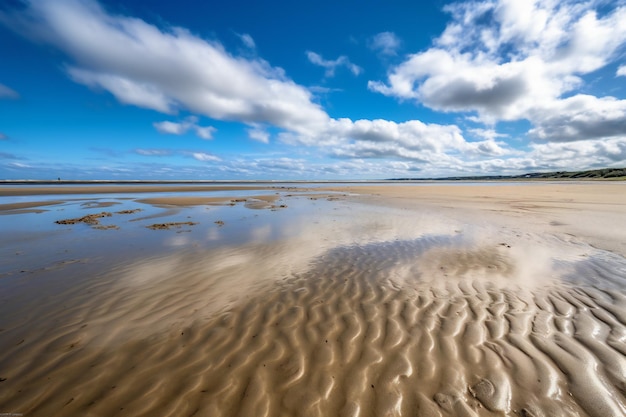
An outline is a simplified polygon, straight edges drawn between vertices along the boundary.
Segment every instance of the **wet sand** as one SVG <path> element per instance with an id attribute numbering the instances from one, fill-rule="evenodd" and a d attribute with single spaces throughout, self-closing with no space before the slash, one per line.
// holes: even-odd
<path id="1" fill-rule="evenodd" d="M 178 215 L 197 223 L 188 239 L 158 253 L 74 259 L 22 274 L 10 272 L 0 278 L 0 411 L 31 416 L 115 415 L 328 416 L 626 416 L 626 263 L 622 246 L 626 235 L 626 194 L 621 183 L 496 186 L 386 187 L 348 187 L 321 191 L 317 199 L 309 190 L 282 192 L 269 202 L 286 206 L 281 210 L 248 210 L 246 196 L 231 207 L 176 206 Z M 121 230 L 96 231 L 73 224 L 67 231 L 68 236 L 106 234 L 112 238 L 128 229 L 138 241 L 179 237 L 174 230 L 147 230 L 141 220 L 121 224 Z M 226 237 L 249 232 L 246 242 L 233 244 Z M 41 214 L 21 214 L 2 218 L 26 219 Z M 224 223 L 214 225 L 213 209 Z M 125 204 L 145 204 L 134 198 Z"/>
<path id="2" fill-rule="evenodd" d="M 272 189 L 272 187 L 262 186 L 229 186 L 207 185 L 187 185 L 183 186 L 177 185 L 94 185 L 92 186 L 87 185 L 83 186 L 50 186 L 46 187 L 36 186 L 10 186 L 0 187 L 0 197 L 5 196 L 22 196 L 45 195 L 74 194 L 118 194 L 127 193 L 131 194 L 161 192 L 211 192 L 241 190 L 263 190 Z"/>
<path id="3" fill-rule="evenodd" d="M 44 211 L 40 207 L 55 205 L 64 203 L 61 201 L 32 201 L 30 202 L 18 202 L 12 203 L 0 204 L 0 215 L 7 214 L 37 213 Z"/>
<path id="4" fill-rule="evenodd" d="M 277 195 L 260 195 L 244 198 L 216 197 L 197 196 L 189 197 L 172 197 L 166 196 L 151 198 L 144 198 L 136 200 L 141 203 L 159 206 L 183 206 L 210 205 L 218 205 L 242 203 L 255 204 L 261 207 L 265 207 L 279 199 Z"/>

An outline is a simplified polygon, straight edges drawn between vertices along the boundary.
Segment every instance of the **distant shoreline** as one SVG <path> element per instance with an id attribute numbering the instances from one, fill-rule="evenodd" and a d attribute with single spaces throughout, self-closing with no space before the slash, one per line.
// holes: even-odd
<path id="1" fill-rule="evenodd" d="M 147 185 L 151 184 L 158 185 L 177 185 L 181 184 L 202 185 L 248 185 L 252 184 L 256 185 L 271 184 L 317 184 L 340 183 L 386 183 L 393 180 L 380 179 L 375 180 L 0 180 L 0 185 L 96 185 L 100 184 L 105 185 Z"/>
<path id="2" fill-rule="evenodd" d="M 0 185 L 89 185 L 106 184 L 111 185 L 154 184 L 158 185 L 165 184 L 182 184 L 209 185 L 216 184 L 226 185 L 273 184 L 306 184 L 316 184 L 339 183 L 344 184 L 406 182 L 435 182 L 492 181 L 525 181 L 548 180 L 584 181 L 591 180 L 626 181 L 626 168 L 608 168 L 603 169 L 580 171 L 569 171 L 541 172 L 507 176 L 503 175 L 459 176 L 432 178 L 421 177 L 415 178 L 406 177 L 382 179 L 344 180 L 60 180 L 10 179 L 0 180 Z"/>

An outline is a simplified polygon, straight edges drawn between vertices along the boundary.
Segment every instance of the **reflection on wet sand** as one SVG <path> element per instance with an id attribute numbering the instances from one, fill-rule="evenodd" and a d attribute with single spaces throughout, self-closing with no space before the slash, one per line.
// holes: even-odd
<path id="1" fill-rule="evenodd" d="M 453 216 L 428 209 L 417 211 L 355 203 L 347 200 L 323 201 L 293 198 L 284 212 L 264 212 L 244 218 L 246 208 L 219 211 L 225 226 L 219 227 L 201 217 L 200 211 L 187 211 L 199 225 L 185 235 L 136 228 L 141 238 L 163 239 L 164 248 L 150 255 L 69 264 L 23 276 L 11 274 L 5 278 L 0 310 L 0 411 L 30 415 L 92 415 L 397 416 L 602 416 L 626 414 L 626 296 L 623 290 L 626 262 L 621 255 L 600 250 L 575 240 L 485 222 L 468 224 Z M 244 241 L 231 237 L 233 233 L 246 236 Z"/>

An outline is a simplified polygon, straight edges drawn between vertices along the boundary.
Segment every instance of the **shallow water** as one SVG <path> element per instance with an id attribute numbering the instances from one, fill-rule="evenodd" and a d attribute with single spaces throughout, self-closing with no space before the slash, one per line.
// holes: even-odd
<path id="1" fill-rule="evenodd" d="M 47 208 L 47 212 L 0 216 L 0 225 L 5 231 L 0 242 L 0 378 L 0 411 L 30 415 L 209 415 L 292 416 L 444 415 L 602 416 L 626 414 L 626 292 L 626 263 L 621 256 L 556 237 L 482 223 L 469 225 L 436 211 L 412 211 L 357 203 L 347 199 L 332 199 L 280 195 L 287 208 L 254 211 L 241 202 L 233 206 L 201 206 L 172 209 L 142 205 L 123 196 L 88 196 Z M 104 225 L 116 224 L 119 230 L 96 230 L 87 225 L 57 225 L 53 221 L 101 211 L 119 211 L 139 207 L 141 212 L 101 219 Z M 199 224 L 170 230 L 147 230 L 151 223 L 193 221 Z M 92 208 L 81 205 L 88 201 L 115 201 L 114 207 Z"/>

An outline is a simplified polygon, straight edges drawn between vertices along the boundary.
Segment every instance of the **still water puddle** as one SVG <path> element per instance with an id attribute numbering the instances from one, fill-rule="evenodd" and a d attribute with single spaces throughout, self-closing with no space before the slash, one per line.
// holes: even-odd
<path id="1" fill-rule="evenodd" d="M 337 235 L 328 231 L 329 226 L 350 216 L 352 209 L 342 201 L 327 201 L 326 196 L 277 196 L 277 201 L 263 209 L 255 209 L 249 197 L 262 195 L 273 196 L 275 191 L 265 193 L 256 191 L 221 192 L 211 196 L 226 198 L 226 205 L 200 205 L 187 207 L 159 206 L 142 203 L 125 195 L 91 195 L 80 198 L 73 197 L 53 206 L 43 206 L 41 213 L 20 213 L 0 216 L 0 228 L 3 232 L 0 241 L 0 274 L 14 274 L 43 268 L 48 265 L 78 259 L 115 263 L 148 255 L 153 256 L 187 248 L 206 249 L 288 239 L 299 236 L 330 241 L 337 240 Z M 109 213 L 96 219 L 97 224 L 58 224 L 54 222 L 102 213 Z M 162 223 L 181 223 L 166 230 L 149 230 L 149 226 Z M 162 193 L 141 194 L 141 199 L 163 197 Z M 33 197 L 18 197 L 10 202 L 33 201 Z M 182 197 L 194 196 L 198 193 L 180 193 Z M 176 197 L 179 193 L 168 193 L 167 197 Z M 45 197 L 37 197 L 36 201 L 47 201 Z M 50 200 L 59 200 L 59 196 L 50 196 Z M 328 223 L 323 228 L 316 227 L 321 223 Z M 236 202 L 228 203 L 230 197 Z M 317 229 L 312 234 L 310 228 Z"/>
<path id="2" fill-rule="evenodd" d="M 264 192 L 239 190 L 215 193 L 210 196 L 232 198 L 234 202 L 220 205 L 199 205 L 187 207 L 159 206 L 141 203 L 142 199 L 164 197 L 162 193 L 142 194 L 137 200 L 127 194 L 75 196 L 40 213 L 0 215 L 0 287 L 8 291 L 12 285 L 21 285 L 25 278 L 35 281 L 55 276 L 67 283 L 75 279 L 101 279 L 111 270 L 124 267 L 130 272 L 137 265 L 135 277 L 142 276 L 139 281 L 150 281 L 149 270 L 161 277 L 160 271 L 182 272 L 191 268 L 195 274 L 216 271 L 232 287 L 241 281 L 244 287 L 258 281 L 271 282 L 305 270 L 315 261 L 351 248 L 344 259 L 349 263 L 352 255 L 361 253 L 361 259 L 377 260 L 389 270 L 389 276 L 399 282 L 418 279 L 425 281 L 447 270 L 456 275 L 507 275 L 516 279 L 515 284 L 526 284 L 565 274 L 564 269 L 554 270 L 558 262 L 570 263 L 591 255 L 592 248 L 566 244 L 550 237 L 541 237 L 488 225 L 467 224 L 434 211 L 418 211 L 362 204 L 338 194 L 334 195 L 273 190 Z M 60 220 L 77 218 L 106 211 L 110 216 L 98 218 L 98 226 L 81 223 L 68 225 L 54 223 Z M 255 209 L 245 200 L 257 195 L 276 196 L 276 201 L 262 209 Z M 162 223 L 171 224 L 168 230 L 151 230 L 149 226 Z M 194 195 L 198 193 L 166 193 L 167 197 Z M 183 258 L 186 266 L 169 267 L 180 263 Z M 188 263 L 199 263 L 190 268 Z"/>

